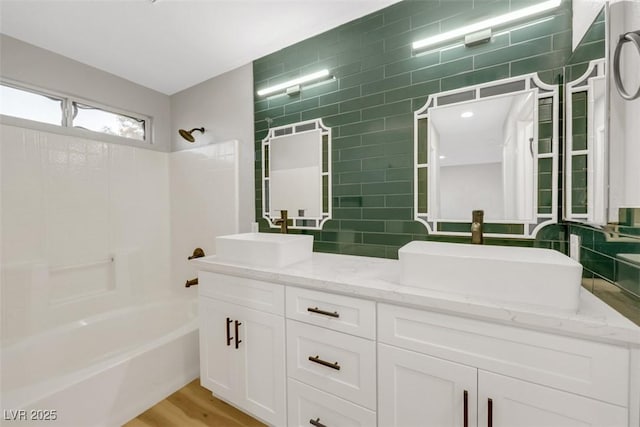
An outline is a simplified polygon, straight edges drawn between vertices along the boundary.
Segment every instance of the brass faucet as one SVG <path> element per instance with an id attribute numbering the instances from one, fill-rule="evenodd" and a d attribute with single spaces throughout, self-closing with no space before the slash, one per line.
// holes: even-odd
<path id="1" fill-rule="evenodd" d="M 274 221 L 274 225 L 280 225 L 282 235 L 283 234 L 287 234 L 288 232 L 288 211 L 286 210 L 281 210 L 281 218 L 277 219 Z"/>
<path id="2" fill-rule="evenodd" d="M 471 244 L 483 244 L 483 222 L 484 210 L 473 210 L 472 213 L 471 236 Z"/>

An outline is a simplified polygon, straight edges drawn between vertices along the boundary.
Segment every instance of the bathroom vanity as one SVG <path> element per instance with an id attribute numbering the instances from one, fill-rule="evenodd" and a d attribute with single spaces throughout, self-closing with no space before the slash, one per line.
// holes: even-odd
<path id="1" fill-rule="evenodd" d="M 216 395 L 261 420 L 276 426 L 483 426 L 558 426 L 563 425 L 638 426 L 640 413 L 640 329 L 589 293 L 580 291 L 578 312 L 503 302 L 401 284 L 401 261 L 353 256 L 313 253 L 310 258 L 278 269 L 210 257 L 194 260 L 200 271 L 200 317 L 201 384 Z"/>

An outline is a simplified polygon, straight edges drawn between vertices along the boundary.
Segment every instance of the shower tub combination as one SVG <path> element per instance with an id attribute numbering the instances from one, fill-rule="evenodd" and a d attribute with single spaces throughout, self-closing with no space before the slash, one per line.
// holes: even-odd
<path id="1" fill-rule="evenodd" d="M 3 412 L 1 421 L 3 425 L 89 426 L 119 426 L 197 377 L 199 372 L 197 306 L 195 298 L 178 298 L 124 308 L 71 323 L 5 346 L 1 351 L 2 375 L 1 404 Z"/>

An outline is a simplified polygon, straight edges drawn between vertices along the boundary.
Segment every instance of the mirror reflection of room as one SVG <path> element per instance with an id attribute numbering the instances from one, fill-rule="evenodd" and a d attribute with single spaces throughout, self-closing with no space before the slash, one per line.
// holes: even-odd
<path id="1" fill-rule="evenodd" d="M 322 159 L 319 142 L 322 138 L 319 129 L 271 139 L 270 160 L 270 185 L 271 191 L 270 216 L 276 219 L 282 210 L 287 210 L 292 216 L 309 217 L 322 217 L 322 181 L 321 177 Z"/>
<path id="2" fill-rule="evenodd" d="M 469 212 L 475 209 L 484 209 L 486 221 L 511 220 L 530 220 L 533 213 L 533 174 L 534 114 L 535 98 L 532 90 L 519 93 L 450 106 L 436 107 L 430 110 L 431 121 L 432 164 L 438 165 L 437 170 L 439 186 L 437 195 L 439 199 L 437 216 L 446 220 L 468 220 Z"/>

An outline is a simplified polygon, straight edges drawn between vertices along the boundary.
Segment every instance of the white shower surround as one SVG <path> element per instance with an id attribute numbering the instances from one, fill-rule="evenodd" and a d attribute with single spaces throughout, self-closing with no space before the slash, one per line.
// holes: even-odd
<path id="1" fill-rule="evenodd" d="M 15 123 L 5 117 L 0 125 L 1 250 L 0 254 L 2 331 L 0 340 L 2 355 L 2 409 L 48 408 L 58 410 L 59 425 L 119 425 L 198 376 L 199 365 L 196 314 L 193 303 L 198 289 L 184 289 L 184 282 L 196 275 L 186 259 L 196 245 L 205 248 L 208 254 L 214 253 L 215 235 L 236 233 L 238 226 L 238 141 L 229 141 L 169 154 L 132 146 L 118 145 L 67 135 L 57 129 L 27 128 L 28 123 Z"/>

